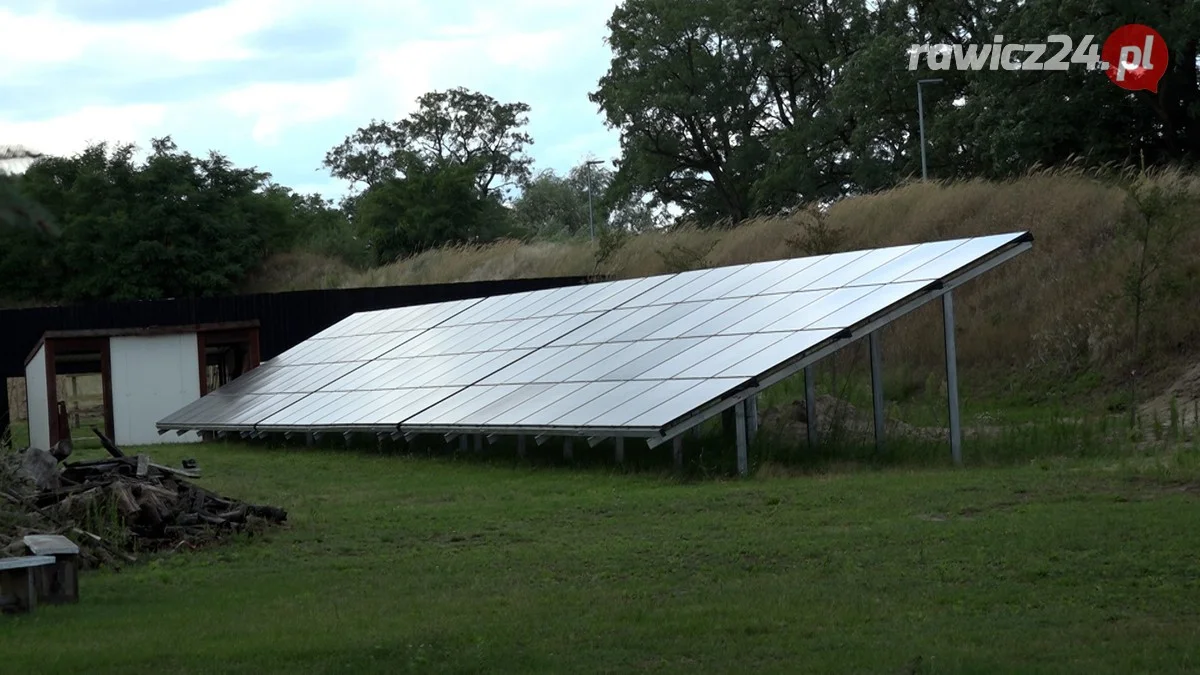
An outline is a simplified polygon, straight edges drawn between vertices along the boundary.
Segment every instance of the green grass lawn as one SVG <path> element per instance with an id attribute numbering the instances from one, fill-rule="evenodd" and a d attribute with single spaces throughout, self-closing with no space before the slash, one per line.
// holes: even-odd
<path id="1" fill-rule="evenodd" d="M 28 424 L 25 422 L 13 422 L 10 426 L 9 430 L 14 448 L 23 448 L 29 445 L 29 439 Z"/>
<path id="2" fill-rule="evenodd" d="M 92 427 L 103 429 L 103 417 L 84 417 L 80 425 L 71 429 L 72 438 L 74 443 L 74 448 L 78 451 L 86 451 L 99 450 L 101 445 L 98 439 L 91 430 Z M 14 449 L 26 448 L 30 443 L 28 422 L 22 421 L 12 422 L 9 430 L 11 435 L 12 443 Z"/>
<path id="3" fill-rule="evenodd" d="M 1167 464 L 1142 460 L 1071 460 L 1032 462 L 1015 468 L 847 470 L 684 483 L 668 475 L 393 456 L 351 451 L 209 445 L 150 450 L 157 462 L 196 456 L 205 472 L 201 484 L 229 495 L 288 507 L 291 525 L 261 537 L 82 577 L 80 605 L 42 608 L 30 616 L 0 619 L 0 671 L 13 673 L 668 672 L 849 672 L 882 673 L 1196 672 L 1200 664 L 1200 463 L 1187 448 Z"/>

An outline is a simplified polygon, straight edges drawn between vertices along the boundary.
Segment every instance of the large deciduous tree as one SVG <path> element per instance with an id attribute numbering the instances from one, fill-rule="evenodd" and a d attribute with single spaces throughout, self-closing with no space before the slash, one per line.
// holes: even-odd
<path id="1" fill-rule="evenodd" d="M 628 0 L 615 11 L 609 24 L 613 61 L 592 97 L 606 115 L 610 125 L 621 131 L 624 157 L 617 184 L 631 192 L 651 190 L 662 202 L 675 203 L 697 220 L 738 219 L 802 201 L 830 197 L 877 182 L 873 164 L 894 160 L 868 136 L 855 137 L 856 118 L 836 97 L 848 65 L 870 36 L 869 13 L 865 0 L 702 0 L 678 4 L 663 0 Z"/>
<path id="2" fill-rule="evenodd" d="M 1130 3 L 1125 0 L 1065 0 L 1053 3 L 1012 0 L 697 0 L 683 4 L 661 0 L 626 0 L 614 12 L 609 23 L 613 60 L 592 97 L 621 137 L 623 155 L 615 186 L 629 195 L 648 190 L 662 203 L 674 203 L 697 220 L 739 219 L 763 211 L 885 187 L 920 170 L 915 88 L 918 78 L 939 77 L 945 82 L 926 91 L 927 132 L 930 170 L 935 177 L 983 176 L 1002 178 L 1017 175 L 1036 165 L 1052 166 L 1075 160 L 1090 163 L 1192 163 L 1200 158 L 1200 3 Z M 1066 71 L 909 70 L 909 47 L 922 44 L 991 45 L 996 35 L 1008 43 L 1045 43 L 1049 35 L 1096 36 L 1096 50 L 1111 32 L 1129 22 L 1155 26 L 1171 50 L 1170 66 L 1157 92 L 1128 92 L 1112 84 L 1104 73 L 1074 65 Z"/>
<path id="3" fill-rule="evenodd" d="M 325 164 L 335 177 L 347 180 L 361 188 L 368 188 L 395 178 L 404 178 L 411 173 L 423 173 L 449 166 L 463 167 L 471 173 L 474 186 L 481 197 L 499 196 L 510 188 L 521 186 L 530 176 L 531 159 L 524 152 L 533 141 L 524 128 L 528 122 L 529 106 L 523 103 L 501 103 L 490 96 L 462 88 L 426 93 L 417 100 L 417 110 L 404 119 L 395 122 L 375 121 L 359 129 L 326 154 Z"/>
<path id="4" fill-rule="evenodd" d="M 355 221 L 368 234 L 377 263 L 385 264 L 404 256 L 440 246 L 490 241 L 509 233 L 509 215 L 497 199 L 480 195 L 473 170 L 463 164 L 430 169 L 417 165 L 410 169 L 405 177 L 388 179 L 374 185 L 361 195 L 355 204 Z"/>
<path id="5" fill-rule="evenodd" d="M 620 130 L 623 156 L 616 184 L 627 193 L 651 192 L 659 202 L 676 204 L 701 220 L 725 215 L 738 220 L 751 214 L 751 188 L 764 160 L 764 150 L 754 131 L 761 117 L 761 104 L 754 99 L 761 66 L 754 59 L 754 49 L 731 35 L 732 4 L 723 0 L 697 0 L 685 3 L 668 0 L 627 0 L 616 9 L 608 24 L 613 57 L 610 68 L 591 97 L 605 115 L 609 124 Z"/>
<path id="6" fill-rule="evenodd" d="M 523 103 L 502 103 L 485 94 L 459 88 L 425 94 L 417 100 L 417 110 L 398 122 L 371 121 L 328 152 L 324 163 L 334 176 L 351 182 L 359 191 L 343 203 L 358 227 L 370 241 L 375 261 L 383 263 L 439 245 L 488 241 L 511 233 L 509 214 L 501 203 L 510 190 L 528 183 L 532 161 L 524 152 L 533 141 L 524 129 L 530 107 Z"/>
<path id="7" fill-rule="evenodd" d="M 528 183 L 512 207 L 515 223 L 530 234 L 536 236 L 574 235 L 589 232 L 589 223 L 594 221 L 597 227 L 605 227 L 609 222 L 612 209 L 608 196 L 613 177 L 612 172 L 601 166 L 584 163 L 575 167 L 564 177 L 551 170 L 544 171 Z"/>
<path id="8" fill-rule="evenodd" d="M 1003 178 L 1021 174 L 1035 165 L 1053 166 L 1076 160 L 1090 165 L 1193 162 L 1200 156 L 1200 80 L 1197 76 L 1197 36 L 1200 32 L 1200 6 L 1195 3 L 1129 3 L 1122 0 L 1065 0 L 1053 3 L 1028 3 L 1009 0 L 905 0 L 886 3 L 879 13 L 878 33 L 899 44 L 989 45 L 995 36 L 1003 36 L 1005 43 L 1045 43 L 1050 35 L 1068 35 L 1077 50 L 1089 34 L 1097 57 L 1106 36 L 1127 23 L 1148 23 L 1162 34 L 1171 52 L 1170 67 L 1157 92 L 1130 92 L 1113 85 L 1104 72 L 1073 63 L 1066 71 L 983 70 L 979 71 L 931 70 L 923 57 L 915 74 L 891 57 L 897 45 L 876 39 L 865 48 L 875 60 L 891 68 L 873 70 L 876 80 L 908 84 L 907 98 L 915 98 L 915 78 L 942 77 L 944 83 L 926 90 L 930 168 L 936 176 L 980 176 Z M 878 106 L 889 87 L 869 86 L 863 77 L 855 89 L 864 106 Z M 1049 61 L 1060 48 L 1053 43 L 1040 62 Z"/>
<path id="9" fill-rule="evenodd" d="M 757 66 L 750 91 L 759 114 L 754 133 L 767 151 L 767 160 L 754 181 L 752 202 L 756 211 L 794 206 L 799 202 L 834 197 L 850 191 L 877 188 L 876 165 L 894 162 L 897 154 L 878 142 L 870 127 L 873 115 L 862 115 L 838 96 L 853 71 L 854 60 L 868 40 L 874 39 L 867 2 L 860 0 L 729 0 L 735 11 L 727 31 L 753 54 Z"/>
<path id="10" fill-rule="evenodd" d="M 25 163 L 41 158 L 41 154 L 18 145 L 0 145 L 0 229 L 15 228 L 38 231 L 50 235 L 58 235 L 58 230 L 49 213 L 41 206 L 23 194 L 18 187 L 18 180 L 6 169 L 9 164 Z"/>
<path id="11" fill-rule="evenodd" d="M 155 139 L 145 162 L 135 162 L 133 146 L 94 145 L 72 158 L 48 157 L 34 162 L 20 178 L 19 187 L 28 198 L 46 205 L 63 230 L 54 247 L 45 249 L 30 261 L 6 260 L 7 266 L 17 266 L 33 277 L 42 269 L 41 287 L 23 289 L 36 297 L 73 300 L 150 298 L 209 295 L 234 292 L 246 274 L 271 252 L 271 243 L 284 227 L 289 214 L 260 193 L 268 175 L 252 169 L 237 168 L 216 152 L 201 158 L 179 150 L 169 138 Z"/>

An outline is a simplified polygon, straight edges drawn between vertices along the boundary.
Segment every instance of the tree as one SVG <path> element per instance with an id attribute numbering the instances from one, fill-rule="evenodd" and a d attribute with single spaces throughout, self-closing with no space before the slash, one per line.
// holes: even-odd
<path id="1" fill-rule="evenodd" d="M 561 176 L 550 170 L 544 171 L 526 185 L 521 195 L 513 204 L 513 214 L 516 224 L 535 236 L 575 235 L 588 232 L 590 223 L 593 219 L 597 228 L 607 225 L 612 210 L 608 194 L 613 178 L 612 171 L 586 162 L 573 168 L 567 176 Z"/>
<path id="2" fill-rule="evenodd" d="M 559 235 L 573 235 L 587 228 L 587 194 L 579 192 L 570 181 L 551 170 L 547 170 L 539 174 L 528 183 L 512 206 L 514 220 L 521 227 L 535 236 L 544 238 Z"/>
<path id="3" fill-rule="evenodd" d="M 49 235 L 58 235 L 58 229 L 48 212 L 39 204 L 27 198 L 19 189 L 17 180 L 3 169 L 8 162 L 25 162 L 38 159 L 42 155 L 20 146 L 8 145 L 0 145 L 0 229 L 10 227 L 31 230 L 39 230 Z"/>
<path id="4" fill-rule="evenodd" d="M 1200 145 L 1196 124 L 1198 94 L 1196 33 L 1200 28 L 1200 8 L 1194 3 L 1131 4 L 1122 0 L 1065 0 L 1053 3 L 1022 3 L 1009 0 L 930 0 L 890 2 L 880 13 L 876 34 L 895 37 L 870 42 L 865 49 L 879 66 L 870 73 L 875 82 L 895 83 L 882 88 L 865 77 L 857 81 L 855 93 L 864 106 L 875 109 L 883 106 L 882 94 L 902 83 L 911 91 L 916 77 L 942 77 L 946 83 L 926 91 L 930 169 L 938 176 L 968 175 L 1004 178 L 1021 174 L 1034 165 L 1053 166 L 1072 161 L 1094 166 L 1110 163 L 1164 163 L 1196 160 Z M 1006 42 L 1045 42 L 1048 35 L 1065 34 L 1079 47 L 1085 35 L 1094 35 L 1096 54 L 1107 35 L 1120 25 L 1137 22 L 1153 25 L 1172 49 L 1170 68 L 1157 93 L 1125 91 L 1113 85 L 1104 73 L 1074 65 L 1066 72 L 929 70 L 923 58 L 916 74 L 893 58 L 898 43 L 989 44 L 994 36 L 1003 35 Z"/>
<path id="5" fill-rule="evenodd" d="M 0 145 L 0 162 L 4 162 L 36 159 L 43 156 L 20 145 Z"/>
<path id="6" fill-rule="evenodd" d="M 663 0 L 628 0 L 615 9 L 609 24 L 613 61 L 592 96 L 613 128 L 620 129 L 623 156 L 615 184 L 626 196 L 650 191 L 658 204 L 676 204 L 694 221 L 739 220 L 755 213 L 886 187 L 920 170 L 915 91 L 917 78 L 937 76 L 945 82 L 926 91 L 927 134 L 932 175 L 1012 178 L 1035 165 L 1196 162 L 1200 152 L 1200 3 L 1130 3 L 1125 0 L 1065 0 L 1051 4 L 1008 0 L 701 0 L 678 4 Z M 920 44 L 989 45 L 1001 34 L 1010 43 L 1044 42 L 1050 34 L 1095 35 L 1100 43 L 1115 27 L 1135 22 L 1156 26 L 1171 49 L 1170 66 L 1157 93 L 1123 91 L 1102 73 L 1075 66 L 1065 72 L 909 70 L 908 48 Z"/>
<path id="7" fill-rule="evenodd" d="M 608 24 L 613 57 L 609 70 L 589 98 L 601 107 L 609 125 L 620 130 L 623 158 L 615 182 L 626 195 L 650 191 L 659 203 L 674 203 L 702 221 L 724 216 L 740 221 L 752 212 L 751 189 L 766 154 L 753 131 L 762 111 L 754 97 L 760 69 L 750 46 L 730 37 L 731 7 L 725 0 L 699 0 L 683 3 L 666 0 L 628 0 L 616 8 Z"/>
<path id="8" fill-rule="evenodd" d="M 0 297 L 23 298 L 36 297 L 50 287 L 57 287 L 59 268 L 54 264 L 53 253 L 57 249 L 59 231 L 48 211 L 21 191 L 18 178 L 5 171 L 0 170 Z M 0 169 L 7 163 L 13 161 L 29 161 L 41 156 L 20 146 L 0 146 Z"/>
<path id="9" fill-rule="evenodd" d="M 70 158 L 50 157 L 35 161 L 21 177 L 20 186 L 25 195 L 47 206 L 64 231 L 57 246 L 45 252 L 51 269 L 71 271 L 51 276 L 58 285 L 38 289 L 41 298 L 77 300 L 152 298 L 209 295 L 234 292 L 241 281 L 270 251 L 271 234 L 283 228 L 289 213 L 276 207 L 259 192 L 269 176 L 258 171 L 233 167 L 228 160 L 215 152 L 202 159 L 180 151 L 169 138 L 152 140 L 152 151 L 143 163 L 134 162 L 134 146 L 94 145 Z M 44 264 L 44 258 L 30 265 L 30 270 Z"/>
<path id="10" fill-rule="evenodd" d="M 732 35 L 752 48 L 761 68 L 758 84 L 753 90 L 762 112 L 755 129 L 769 156 L 753 188 L 754 210 L 775 212 L 801 203 L 837 197 L 850 192 L 875 190 L 895 177 L 894 166 L 903 159 L 901 133 L 904 118 L 896 119 L 877 104 L 869 110 L 860 107 L 855 85 L 879 87 L 875 63 L 862 64 L 861 56 L 868 43 L 885 38 L 877 32 L 870 5 L 862 0 L 736 0 L 737 14 L 729 29 Z M 899 62 L 903 46 L 888 55 Z"/>
<path id="11" fill-rule="evenodd" d="M 465 167 L 472 175 L 472 183 L 481 198 L 496 196 L 529 180 L 532 161 L 524 152 L 533 141 L 524 128 L 528 121 L 529 106 L 523 103 L 500 103 L 490 96 L 462 88 L 426 93 L 418 99 L 416 112 L 397 122 L 373 121 L 353 134 L 327 153 L 325 165 L 335 177 L 350 181 L 358 188 L 369 188 L 397 178 L 449 166 Z"/>
<path id="12" fill-rule="evenodd" d="M 869 9 L 865 0 L 702 0 L 691 3 L 671 3 L 664 0 L 631 0 L 616 10 L 609 24 L 614 57 L 593 98 L 607 115 L 609 124 L 622 132 L 623 160 L 617 182 L 630 192 L 651 191 L 661 203 L 675 203 L 696 221 L 741 220 L 751 215 L 808 200 L 837 196 L 864 183 L 875 186 L 873 164 L 881 160 L 871 137 L 855 138 L 856 117 L 838 105 L 837 95 L 849 62 L 870 36 Z"/>
<path id="13" fill-rule="evenodd" d="M 1185 313 L 1195 294 L 1197 266 L 1189 252 L 1188 239 L 1194 240 L 1198 229 L 1192 216 L 1200 202 L 1195 184 L 1172 171 L 1141 174 L 1128 189 L 1128 212 L 1117 230 L 1131 256 L 1130 264 L 1121 274 L 1123 299 L 1129 306 L 1130 332 L 1130 359 L 1127 371 L 1130 375 L 1130 424 L 1136 423 L 1139 406 L 1137 383 L 1143 371 L 1146 342 L 1179 344 L 1177 336 L 1170 336 L 1169 327 L 1159 324 L 1163 319 Z"/>
<path id="14" fill-rule="evenodd" d="M 49 231 L 35 226 L 23 216 L 15 219 L 6 216 L 4 203 L 12 196 L 24 201 L 25 197 L 15 192 L 15 181 L 0 175 L 0 298 L 21 300 L 42 298 L 51 299 L 57 297 L 57 289 L 61 287 L 63 271 L 57 256 L 62 240 Z M 9 211 L 7 215 L 11 216 L 15 211 Z"/>
<path id="15" fill-rule="evenodd" d="M 332 201 L 317 194 L 302 195 L 289 190 L 291 199 L 291 217 L 294 229 L 300 234 L 294 247 L 339 259 L 355 267 L 367 267 L 372 260 L 368 237 L 350 221 L 347 210 L 336 207 Z"/>
<path id="16" fill-rule="evenodd" d="M 644 233 L 662 229 L 668 226 L 670 221 L 670 216 L 663 208 L 655 206 L 647 195 L 633 195 L 620 198 L 614 202 L 607 218 L 607 227 L 617 231 L 633 233 Z"/>
<path id="17" fill-rule="evenodd" d="M 337 258 L 354 266 L 363 267 L 369 263 L 370 257 L 367 240 L 349 219 L 346 210 L 336 207 L 332 201 L 317 194 L 301 194 L 288 187 L 270 181 L 260 191 L 262 198 L 259 208 L 261 221 L 269 227 L 263 231 L 266 254 L 298 250 L 302 250 Z"/>
<path id="18" fill-rule="evenodd" d="M 387 264 L 399 258 L 439 246 L 490 241 L 510 233 L 508 215 L 497 199 L 479 195 L 474 171 L 468 166 L 423 167 L 413 164 L 404 178 L 392 178 L 369 187 L 355 203 L 354 219 L 370 240 L 376 263 Z"/>

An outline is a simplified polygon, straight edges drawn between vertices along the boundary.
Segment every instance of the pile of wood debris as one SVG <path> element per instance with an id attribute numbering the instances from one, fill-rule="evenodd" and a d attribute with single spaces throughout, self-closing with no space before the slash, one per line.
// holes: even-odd
<path id="1" fill-rule="evenodd" d="M 254 532 L 286 521 L 287 512 L 277 507 L 248 504 L 219 496 L 187 480 L 201 477 L 195 463 L 187 459 L 181 469 L 153 463 L 147 455 L 128 456 L 100 432 L 96 431 L 110 456 L 104 459 L 59 463 L 66 453 L 29 449 L 0 460 L 0 556 L 23 555 L 23 537 L 28 534 L 63 534 L 80 544 L 80 560 L 83 567 L 107 566 L 118 567 L 124 562 L 135 562 L 136 554 L 184 547 L 195 548 L 238 532 Z"/>

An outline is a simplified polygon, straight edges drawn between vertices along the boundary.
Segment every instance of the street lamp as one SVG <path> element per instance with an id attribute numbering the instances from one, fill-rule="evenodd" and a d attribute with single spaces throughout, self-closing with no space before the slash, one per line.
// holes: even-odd
<path id="1" fill-rule="evenodd" d="M 595 236 L 593 202 L 592 192 L 593 194 L 593 173 L 591 167 L 604 164 L 602 160 L 589 160 L 584 163 L 587 166 L 589 207 L 589 230 L 591 238 L 594 242 Z"/>
<path id="2" fill-rule="evenodd" d="M 922 84 L 939 84 L 944 82 L 944 79 L 921 79 L 917 81 L 918 97 L 918 103 L 920 138 L 921 154 L 922 176 L 923 180 L 927 180 L 927 168 L 925 138 L 924 111 L 923 104 Z"/>

